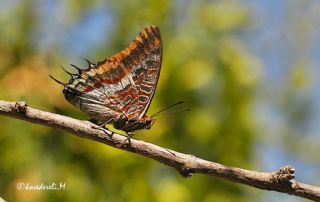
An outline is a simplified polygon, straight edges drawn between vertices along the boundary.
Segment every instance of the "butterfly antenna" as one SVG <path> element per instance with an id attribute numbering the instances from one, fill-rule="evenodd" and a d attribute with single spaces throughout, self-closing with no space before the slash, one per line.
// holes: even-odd
<path id="1" fill-rule="evenodd" d="M 185 101 L 180 101 L 176 103 L 164 108 L 164 109 L 161 110 L 153 114 L 151 117 L 155 117 L 159 115 L 160 113 L 169 109 L 177 105 L 183 104 L 184 102 Z"/>
<path id="2" fill-rule="evenodd" d="M 62 84 L 60 85 L 66 86 L 67 84 L 68 83 L 64 83 L 60 81 L 53 77 L 54 76 L 49 75 L 51 79 L 52 79 L 59 84 Z"/>
<path id="3" fill-rule="evenodd" d="M 174 111 L 164 112 L 167 114 L 177 113 L 184 112 L 188 112 L 192 110 L 190 109 L 183 109 Z"/>

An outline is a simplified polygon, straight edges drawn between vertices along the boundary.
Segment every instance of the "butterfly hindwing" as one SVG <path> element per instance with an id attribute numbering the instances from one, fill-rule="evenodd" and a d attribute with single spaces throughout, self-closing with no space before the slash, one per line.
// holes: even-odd
<path id="1" fill-rule="evenodd" d="M 119 119 L 124 117 L 129 119 L 138 120 L 144 118 L 153 97 L 158 81 L 160 73 L 162 60 L 162 46 L 159 27 L 151 26 L 145 28 L 128 46 L 126 49 L 109 58 L 99 62 L 95 65 L 89 63 L 89 68 L 85 69 L 80 69 L 78 74 L 74 74 L 65 87 L 63 92 L 67 100 L 92 118 L 102 122 L 114 123 Z"/>

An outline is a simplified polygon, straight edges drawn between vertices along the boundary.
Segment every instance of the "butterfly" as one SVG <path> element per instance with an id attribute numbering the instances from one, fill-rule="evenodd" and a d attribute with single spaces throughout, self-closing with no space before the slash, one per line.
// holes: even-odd
<path id="1" fill-rule="evenodd" d="M 88 115 L 95 122 L 102 126 L 107 124 L 111 124 L 117 129 L 124 131 L 128 134 L 133 134 L 135 130 L 150 129 L 156 120 L 155 115 L 148 117 L 146 113 L 149 107 L 155 92 L 157 84 L 159 79 L 162 61 L 162 44 L 159 27 L 155 26 L 149 26 L 144 29 L 125 49 L 111 57 L 98 62 L 95 64 L 85 59 L 88 63 L 88 67 L 83 69 L 71 64 L 75 68 L 79 71 L 75 74 L 71 73 L 62 68 L 65 72 L 71 76 L 70 80 L 66 83 L 61 82 L 50 75 L 50 77 L 58 83 L 64 85 L 63 94 L 67 101 Z"/>

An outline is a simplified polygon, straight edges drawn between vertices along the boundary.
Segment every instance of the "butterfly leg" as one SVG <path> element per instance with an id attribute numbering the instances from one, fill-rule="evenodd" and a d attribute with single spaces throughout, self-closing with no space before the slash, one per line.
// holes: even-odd
<path id="1" fill-rule="evenodd" d="M 120 147 L 122 147 L 127 141 L 130 146 L 131 142 L 131 138 L 136 134 L 133 132 L 126 132 L 127 134 L 127 138 L 121 143 Z"/>
<path id="2" fill-rule="evenodd" d="M 109 121 L 107 122 L 99 123 L 97 120 L 93 119 L 88 120 L 96 125 L 91 126 L 93 127 L 91 128 L 97 129 L 102 131 L 110 137 L 114 134 L 113 133 L 112 131 L 108 130 L 108 129 L 105 125 L 109 123 Z M 109 133 L 111 132 L 111 134 Z"/>

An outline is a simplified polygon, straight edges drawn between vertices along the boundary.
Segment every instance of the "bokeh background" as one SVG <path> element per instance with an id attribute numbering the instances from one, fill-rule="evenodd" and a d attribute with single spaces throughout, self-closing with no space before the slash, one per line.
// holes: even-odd
<path id="1" fill-rule="evenodd" d="M 149 114 L 180 100 L 184 100 L 192 111 L 187 113 L 162 114 L 150 131 L 140 131 L 135 137 L 162 146 L 228 165 L 263 171 L 273 171 L 288 163 L 297 169 L 297 179 L 315 185 L 320 185 L 320 137 L 319 133 L 320 103 L 319 69 L 320 61 L 320 3 L 316 0 L 251 1 L 241 0 L 218 1 L 164 0 L 82 1 L 60 0 L 1 0 L 0 8 L 0 99 L 11 101 L 25 100 L 32 107 L 81 119 L 88 119 L 85 115 L 65 101 L 61 92 L 62 88 L 48 77 L 49 73 L 64 81 L 69 79 L 58 66 L 62 65 L 73 72 L 67 65 L 71 63 L 85 67 L 82 56 L 96 62 L 121 51 L 147 25 L 158 25 L 161 29 L 164 48 L 163 64 L 159 84 Z M 280 193 L 264 191 L 197 174 L 187 179 L 183 178 L 174 170 L 147 158 L 119 150 L 88 140 L 76 137 L 55 129 L 36 125 L 0 116 L 0 196 L 8 201 L 171 201 L 175 202 L 202 201 L 306 201 Z M 15 188 L 19 182 L 36 184 L 67 183 L 64 191 L 20 191 Z"/>

